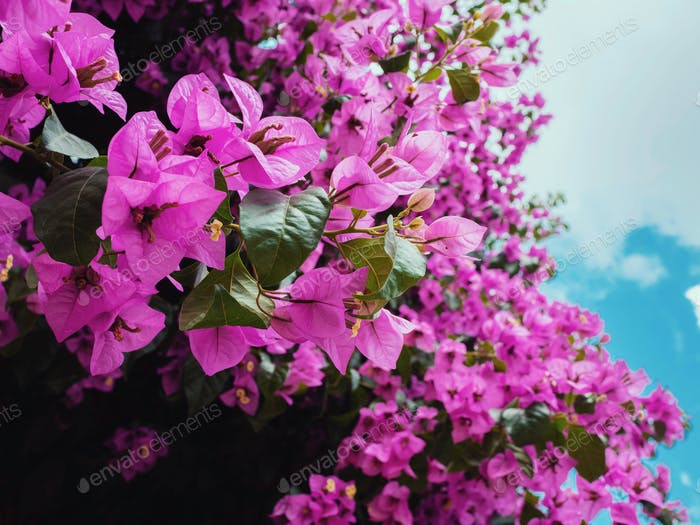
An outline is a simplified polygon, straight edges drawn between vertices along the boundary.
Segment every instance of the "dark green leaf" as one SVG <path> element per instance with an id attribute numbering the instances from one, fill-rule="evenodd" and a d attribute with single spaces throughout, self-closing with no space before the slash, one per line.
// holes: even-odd
<path id="1" fill-rule="evenodd" d="M 180 318 L 180 329 L 184 331 L 195 329 L 222 326 L 248 326 L 263 328 L 269 327 L 269 317 L 259 308 L 257 301 L 266 311 L 270 311 L 275 307 L 271 300 L 262 296 L 258 299 L 258 289 L 256 281 L 251 277 L 241 260 L 239 253 L 235 252 L 227 257 L 225 270 L 212 270 L 199 285 L 194 288 L 183 302 Z"/>
<path id="2" fill-rule="evenodd" d="M 102 167 L 106 168 L 107 166 L 107 161 L 108 163 L 107 156 L 102 155 L 104 156 L 99 156 L 93 159 L 89 162 L 87 166 L 94 167 Z"/>
<path id="3" fill-rule="evenodd" d="M 256 382 L 264 398 L 263 402 L 259 410 L 254 417 L 249 418 L 251 425 L 256 432 L 263 428 L 270 420 L 284 412 L 286 406 L 283 400 L 274 393 L 284 384 L 289 372 L 289 365 L 285 363 L 276 364 L 270 359 L 269 355 L 263 352 L 260 356 L 261 360 L 260 365 L 256 374 Z"/>
<path id="4" fill-rule="evenodd" d="M 486 42 L 490 41 L 499 29 L 499 25 L 497 21 L 492 20 L 486 25 L 482 27 L 478 30 L 472 34 L 472 39 L 473 38 L 482 42 Z"/>
<path id="5" fill-rule="evenodd" d="M 112 268 L 116 268 L 117 264 L 117 254 L 113 250 L 111 243 L 111 238 L 107 238 L 107 239 L 101 242 L 103 253 L 101 257 L 98 262 L 101 264 L 107 265 Z"/>
<path id="6" fill-rule="evenodd" d="M 213 402 L 222 391 L 226 381 L 230 374 L 228 370 L 222 371 L 212 376 L 207 376 L 196 361 L 191 357 L 185 364 L 183 370 L 183 383 L 185 396 L 187 400 L 188 410 L 188 414 L 191 415 Z"/>
<path id="7" fill-rule="evenodd" d="M 404 71 L 408 68 L 410 61 L 411 55 L 411 51 L 407 51 L 387 59 L 380 60 L 379 63 L 385 73 L 390 73 L 395 72 Z"/>
<path id="8" fill-rule="evenodd" d="M 446 70 L 452 91 L 453 97 L 458 104 L 462 104 L 475 101 L 479 98 L 480 92 L 480 88 L 478 80 L 466 70 L 457 69 Z"/>
<path id="9" fill-rule="evenodd" d="M 503 411 L 501 415 L 501 420 L 506 430 L 517 446 L 523 446 L 529 444 L 540 444 L 547 439 L 549 432 L 551 423 L 549 410 L 545 404 L 541 403 L 534 403 L 525 409 L 517 408 L 508 408 Z"/>
<path id="10" fill-rule="evenodd" d="M 527 490 L 525 500 L 520 517 L 520 523 L 523 525 L 527 525 L 531 520 L 539 518 L 544 518 L 545 514 L 537 508 L 540 499 L 535 495 L 528 491 Z"/>
<path id="11" fill-rule="evenodd" d="M 412 243 L 396 236 L 390 219 L 388 232 L 384 238 L 360 239 L 354 239 L 340 244 L 339 247 L 344 256 L 357 268 L 365 267 L 369 268 L 366 286 L 368 293 L 356 296 L 361 299 L 368 301 L 384 299 L 388 300 L 400 296 L 422 278 L 425 273 L 425 259 L 420 252 Z"/>
<path id="12" fill-rule="evenodd" d="M 456 42 L 460 35 L 464 27 L 464 23 L 461 21 L 453 24 L 449 27 L 443 28 L 435 26 L 435 28 L 442 40 L 447 43 L 448 41 L 454 43 Z"/>
<path id="13" fill-rule="evenodd" d="M 75 266 L 86 266 L 97 254 L 101 242 L 95 231 L 101 225 L 102 205 L 107 183 L 107 173 L 104 168 L 92 167 L 85 167 L 67 173 L 55 178 L 48 187 L 44 197 L 32 205 L 36 233 L 51 257 L 56 260 Z"/>
<path id="14" fill-rule="evenodd" d="M 337 96 L 331 97 L 328 101 L 323 104 L 322 108 L 327 114 L 331 115 L 342 106 L 342 105 L 353 97 L 346 95 L 339 95 Z"/>
<path id="15" fill-rule="evenodd" d="M 227 194 L 226 197 L 223 199 L 215 213 L 214 217 L 220 221 L 225 225 L 231 224 L 234 220 L 231 211 L 229 196 L 229 192 L 225 177 L 221 168 L 217 167 L 215 170 L 215 188 Z"/>
<path id="16" fill-rule="evenodd" d="M 240 205 L 240 222 L 241 232 L 246 243 L 248 257 L 256 270 L 258 278 L 263 285 L 276 284 L 299 268 L 320 241 L 331 207 L 328 197 L 323 189 L 315 186 L 294 195 L 289 196 L 275 190 L 255 189 L 247 194 Z"/>
<path id="17" fill-rule="evenodd" d="M 90 143 L 66 131 L 57 116 L 54 110 L 50 110 L 42 132 L 42 139 L 43 145 L 47 150 L 60 153 L 70 157 L 77 157 L 83 159 L 92 159 L 99 156 L 97 149 Z"/>
<path id="18" fill-rule="evenodd" d="M 170 274 L 171 277 L 187 288 L 193 288 L 207 276 L 207 268 L 203 263 L 195 262 L 181 269 Z"/>
<path id="19" fill-rule="evenodd" d="M 283 385 L 289 372 L 289 365 L 286 363 L 275 364 L 266 353 L 261 353 L 261 361 L 256 376 L 256 382 L 262 393 L 266 395 L 272 395 Z"/>
<path id="20" fill-rule="evenodd" d="M 594 395 L 582 395 L 578 394 L 580 395 L 576 395 L 573 406 L 576 413 L 581 414 L 595 414 L 595 409 L 596 403 Z"/>
<path id="21" fill-rule="evenodd" d="M 588 433 L 583 426 L 575 425 L 569 425 L 569 430 L 567 442 L 566 441 L 568 454 L 577 461 L 576 469 L 581 476 L 588 481 L 592 482 L 604 474 L 607 470 L 605 458 L 605 445 L 598 435 Z"/>

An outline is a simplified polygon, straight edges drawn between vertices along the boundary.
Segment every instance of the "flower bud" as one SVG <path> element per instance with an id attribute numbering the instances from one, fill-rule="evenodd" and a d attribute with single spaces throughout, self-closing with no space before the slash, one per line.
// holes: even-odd
<path id="1" fill-rule="evenodd" d="M 408 224 L 408 228 L 413 230 L 417 230 L 423 227 L 425 223 L 425 222 L 422 217 L 416 217 Z"/>
<path id="2" fill-rule="evenodd" d="M 412 194 L 408 201 L 408 208 L 416 212 L 422 212 L 428 210 L 433 205 L 435 198 L 435 190 L 431 188 L 422 188 Z"/>

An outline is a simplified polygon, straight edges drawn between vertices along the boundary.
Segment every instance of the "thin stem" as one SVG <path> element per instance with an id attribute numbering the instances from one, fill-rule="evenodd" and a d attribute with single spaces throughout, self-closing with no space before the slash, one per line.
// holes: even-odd
<path id="1" fill-rule="evenodd" d="M 64 173 L 70 171 L 70 169 L 61 163 L 50 158 L 45 157 L 35 150 L 27 145 L 21 144 L 7 137 L 0 135 L 0 145 L 8 146 L 23 152 L 28 153 L 43 162 L 50 164 Z"/>

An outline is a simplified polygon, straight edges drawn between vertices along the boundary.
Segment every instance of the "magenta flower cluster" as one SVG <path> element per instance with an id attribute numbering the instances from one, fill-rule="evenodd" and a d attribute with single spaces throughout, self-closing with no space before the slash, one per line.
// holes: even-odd
<path id="1" fill-rule="evenodd" d="M 517 164 L 549 119 L 541 95 L 505 101 L 502 88 L 516 83 L 524 65 L 537 61 L 537 41 L 526 31 L 515 32 L 512 20 L 527 21 L 533 2 L 489 1 L 479 9 L 444 0 L 190 2 L 242 26 L 243 34 L 230 44 L 222 34 L 184 51 L 171 64 L 150 65 L 136 85 L 167 83 L 162 69 L 179 76 L 163 101 L 163 116 L 155 110 L 132 114 L 111 139 L 105 156 L 76 153 L 74 136 L 69 151 L 46 138 L 41 148 L 29 135 L 46 118 L 46 133 L 56 104 L 84 101 L 127 118 L 127 101 L 118 92 L 121 79 L 112 32 L 95 18 L 168 19 L 168 7 L 177 3 L 150 0 L 15 0 L 0 5 L 0 152 L 13 161 L 34 156 L 42 169 L 32 189 L 22 183 L 0 194 L 0 348 L 22 339 L 33 327 L 24 318 L 43 316 L 62 349 L 75 355 L 86 374 L 65 391 L 66 405 L 78 406 L 91 390 L 110 392 L 120 382 L 126 354 L 156 351 L 162 364 L 155 370 L 165 396 L 188 395 L 188 363 L 195 363 L 201 381 L 221 379 L 212 399 L 245 414 L 258 427 L 285 411 L 315 403 L 328 425 L 344 436 L 335 470 L 280 499 L 270 515 L 279 524 L 355 524 L 359 516 L 376 524 L 491 524 L 497 517 L 516 516 L 522 524 L 590 523 L 604 509 L 616 523 L 639 524 L 641 514 L 664 522 L 688 521 L 681 503 L 668 500 L 669 471 L 645 462 L 683 437 L 688 422 L 671 394 L 606 352 L 609 338 L 598 315 L 573 305 L 550 300 L 537 287 L 557 270 L 540 240 L 560 231 L 550 203 L 526 197 Z M 146 428 L 118 429 L 109 444 L 114 454 L 141 449 L 155 431 Z M 75 197 L 66 197 L 73 213 L 60 213 L 62 181 L 83 176 Z M 64 217 L 67 230 L 59 240 L 41 210 L 58 202 L 56 217 Z M 158 467 L 151 453 L 123 472 L 127 479 Z M 330 404 L 348 408 L 341 418 L 325 412 Z M 214 60 L 182 58 L 210 53 Z"/>

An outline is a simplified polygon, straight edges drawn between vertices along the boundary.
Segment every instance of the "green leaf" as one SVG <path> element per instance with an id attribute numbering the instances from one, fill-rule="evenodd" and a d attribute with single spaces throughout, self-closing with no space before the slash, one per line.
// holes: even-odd
<path id="1" fill-rule="evenodd" d="M 98 262 L 105 265 L 115 268 L 117 267 L 117 260 L 118 256 L 114 252 L 111 243 L 111 237 L 101 242 L 101 246 L 103 251 L 103 255 L 101 257 Z"/>
<path id="2" fill-rule="evenodd" d="M 260 356 L 261 361 L 256 376 L 256 382 L 264 398 L 263 402 L 259 410 L 254 416 L 249 418 L 250 423 L 256 432 L 260 431 L 270 420 L 284 412 L 286 405 L 282 399 L 274 393 L 281 388 L 287 378 L 290 369 L 288 363 L 282 363 L 276 364 L 270 359 L 269 355 L 263 352 Z"/>
<path id="3" fill-rule="evenodd" d="M 389 73 L 403 71 L 407 70 L 410 62 L 411 55 L 411 51 L 407 51 L 402 53 L 386 59 L 380 60 L 379 63 L 385 73 Z"/>
<path id="4" fill-rule="evenodd" d="M 478 40 L 482 42 L 486 42 L 490 41 L 499 29 L 499 25 L 497 21 L 492 20 L 486 25 L 482 27 L 471 35 L 473 39 Z"/>
<path id="5" fill-rule="evenodd" d="M 343 104 L 351 99 L 352 97 L 348 95 L 339 95 L 337 96 L 331 97 L 328 101 L 323 104 L 322 108 L 327 114 L 332 115 L 336 110 L 340 109 Z"/>
<path id="6" fill-rule="evenodd" d="M 102 167 L 106 168 L 107 166 L 108 161 L 107 156 L 103 155 L 95 158 L 90 161 L 87 165 L 87 166 L 94 167 Z"/>
<path id="7" fill-rule="evenodd" d="M 577 461 L 576 469 L 579 475 L 591 483 L 607 472 L 607 467 L 605 459 L 605 453 L 606 447 L 602 440 L 596 435 L 588 433 L 583 426 L 570 424 L 567 442 L 566 441 L 568 454 Z"/>
<path id="8" fill-rule="evenodd" d="M 194 262 L 183 268 L 170 274 L 170 277 L 174 279 L 187 288 L 194 288 L 208 274 L 206 266 L 202 263 Z"/>
<path id="9" fill-rule="evenodd" d="M 388 277 L 393 266 L 393 262 L 390 256 L 384 251 L 384 238 L 357 238 L 341 243 L 338 245 L 342 255 L 346 259 L 356 268 L 369 267 L 366 287 L 370 290 L 378 290 Z"/>
<path id="10" fill-rule="evenodd" d="M 286 363 L 275 364 L 266 353 L 261 353 L 261 358 L 256 377 L 256 381 L 261 392 L 266 395 L 272 395 L 282 387 L 289 373 L 289 365 Z"/>
<path id="11" fill-rule="evenodd" d="M 422 81 L 427 82 L 432 82 L 440 78 L 442 74 L 442 69 L 440 68 L 437 68 L 433 69 L 427 74 L 423 77 L 422 76 Z"/>
<path id="12" fill-rule="evenodd" d="M 92 159 L 99 156 L 97 149 L 90 143 L 66 131 L 57 116 L 55 111 L 51 107 L 42 132 L 42 141 L 43 145 L 47 150 L 60 153 L 70 157 L 77 157 L 83 159 Z"/>
<path id="13" fill-rule="evenodd" d="M 466 70 L 460 69 L 447 70 L 448 79 L 452 90 L 453 97 L 458 104 L 462 104 L 475 101 L 479 98 L 480 92 L 480 88 L 478 80 Z"/>
<path id="14" fill-rule="evenodd" d="M 255 189 L 249 192 L 240 204 L 240 222 L 241 232 L 246 244 L 248 256 L 256 271 L 259 281 L 264 285 L 276 284 L 299 268 L 320 241 L 331 209 L 331 204 L 324 190 L 315 186 L 294 195 L 289 196 L 275 190 Z"/>
<path id="15" fill-rule="evenodd" d="M 369 293 L 357 295 L 359 299 L 367 301 L 384 299 L 389 300 L 400 296 L 419 281 L 425 275 L 426 267 L 425 258 L 417 248 L 410 242 L 396 236 L 393 226 L 393 218 L 389 216 L 388 229 L 383 239 L 355 239 L 339 245 L 341 251 L 356 268 L 368 266 L 369 270 L 366 287 Z"/>
<path id="16" fill-rule="evenodd" d="M 217 167 L 214 172 L 215 178 L 215 189 L 219 190 L 225 193 L 226 197 L 223 199 L 215 213 L 214 217 L 226 225 L 233 223 L 234 219 L 231 212 L 228 187 L 221 167 Z"/>
<path id="17" fill-rule="evenodd" d="M 455 43 L 459 37 L 464 27 L 464 22 L 460 21 L 453 24 L 449 27 L 443 28 L 436 26 L 435 27 L 436 30 L 441 39 L 445 42 L 450 42 Z"/>
<path id="18" fill-rule="evenodd" d="M 529 444 L 541 444 L 546 441 L 551 427 L 551 423 L 549 410 L 545 404 L 541 403 L 534 403 L 525 409 L 517 408 L 508 408 L 504 410 L 501 415 L 501 420 L 506 430 L 517 446 L 523 446 Z"/>
<path id="19" fill-rule="evenodd" d="M 263 296 L 258 297 L 257 283 L 248 272 L 240 258 L 239 251 L 227 256 L 225 270 L 213 270 L 194 288 L 183 302 L 180 317 L 180 330 L 185 331 L 202 328 L 209 328 L 221 326 L 250 326 L 258 328 L 266 328 L 269 324 L 269 317 L 259 308 L 257 301 L 267 311 L 274 310 L 274 302 Z"/>
<path id="20" fill-rule="evenodd" d="M 654 434 L 654 439 L 659 442 L 662 442 L 665 438 L 667 430 L 667 425 L 665 421 L 661 420 L 656 420 L 653 422 Z"/>
<path id="21" fill-rule="evenodd" d="M 545 515 L 542 511 L 538 509 L 539 499 L 537 496 L 526 490 L 524 503 L 520 517 L 520 523 L 523 525 L 527 525 L 531 520 L 545 517 Z"/>
<path id="22" fill-rule="evenodd" d="M 37 236 L 53 259 L 75 266 L 85 266 L 96 256 L 100 245 L 100 240 L 96 233 L 97 228 L 101 225 L 102 205 L 107 183 L 107 173 L 104 168 L 84 167 L 64 174 L 53 179 L 46 191 L 45 196 L 31 206 Z"/>
<path id="23" fill-rule="evenodd" d="M 576 396 L 573 404 L 575 412 L 579 414 L 594 414 L 596 404 L 595 395 L 582 395 L 580 394 Z"/>
<path id="24" fill-rule="evenodd" d="M 506 448 L 511 451 L 512 451 L 523 473 L 529 478 L 533 478 L 534 474 L 534 465 L 531 456 L 522 448 L 512 444 L 513 443 L 507 443 Z"/>
<path id="25" fill-rule="evenodd" d="M 218 395 L 222 392 L 227 379 L 231 375 L 227 369 L 212 376 L 207 376 L 203 371 L 195 359 L 191 358 L 185 364 L 183 368 L 183 381 L 184 391 L 188 407 L 188 414 L 191 415 L 197 412 L 214 401 Z"/>

